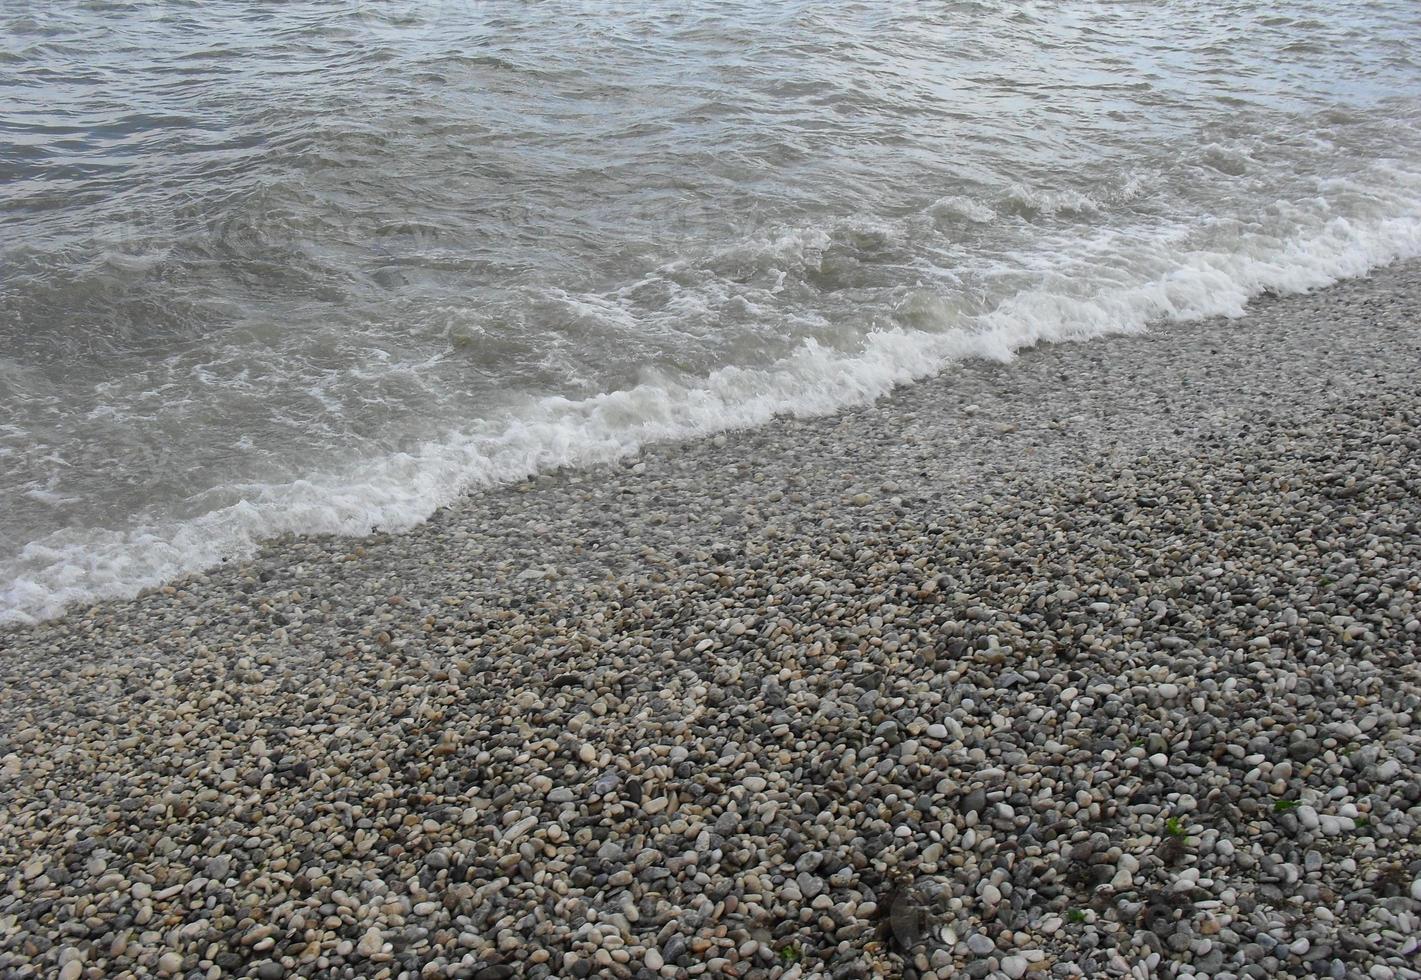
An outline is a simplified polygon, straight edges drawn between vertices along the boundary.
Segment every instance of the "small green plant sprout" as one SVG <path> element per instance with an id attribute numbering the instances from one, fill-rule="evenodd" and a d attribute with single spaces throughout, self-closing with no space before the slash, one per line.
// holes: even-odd
<path id="1" fill-rule="evenodd" d="M 797 941 L 792 941 L 779 949 L 778 955 L 781 962 L 787 965 L 796 963 L 800 961 L 802 957 L 802 949 L 800 945 Z"/>
<path id="2" fill-rule="evenodd" d="M 1185 835 L 1185 830 L 1183 825 L 1179 818 L 1175 817 L 1168 817 L 1165 822 L 1165 833 L 1169 836 L 1175 838 L 1183 838 Z"/>
<path id="3" fill-rule="evenodd" d="M 1081 923 L 1085 922 L 1087 917 L 1085 912 L 1079 909 L 1071 909 L 1067 914 L 1068 920 L 1073 923 Z"/>
<path id="4" fill-rule="evenodd" d="M 1295 809 L 1300 805 L 1300 801 L 1285 799 L 1278 799 L 1274 801 L 1273 808 L 1276 813 L 1284 813 L 1289 812 Z"/>

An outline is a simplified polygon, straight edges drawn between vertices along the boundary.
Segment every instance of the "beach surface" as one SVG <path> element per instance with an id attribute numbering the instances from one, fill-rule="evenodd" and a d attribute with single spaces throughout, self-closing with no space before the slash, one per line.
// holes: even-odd
<path id="1" fill-rule="evenodd" d="M 867 408 L 648 450 L 615 466 L 553 474 L 469 496 L 409 534 L 278 540 L 247 561 L 0 635 L 0 964 L 4 976 L 623 977 L 1421 976 L 1421 264 L 1405 263 L 1307 295 L 1259 300 L 1245 315 L 1027 351 L 1011 363 L 967 362 Z"/>

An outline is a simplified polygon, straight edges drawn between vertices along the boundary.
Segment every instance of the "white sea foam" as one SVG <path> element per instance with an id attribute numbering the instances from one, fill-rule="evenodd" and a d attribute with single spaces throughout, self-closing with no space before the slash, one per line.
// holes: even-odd
<path id="1" fill-rule="evenodd" d="M 884 329 L 868 332 L 860 348 L 847 353 L 810 341 L 769 368 L 724 367 L 696 380 L 663 379 L 581 400 L 545 398 L 443 440 L 345 469 L 284 484 L 224 487 L 190 502 L 202 515 L 183 522 L 117 530 L 67 529 L 31 543 L 5 570 L 0 621 L 30 621 L 55 615 L 69 604 L 127 595 L 182 574 L 252 553 L 263 540 L 288 532 L 357 535 L 374 529 L 408 529 L 471 488 L 502 483 L 561 466 L 586 466 L 635 454 L 643 445 L 762 424 L 778 414 L 817 415 L 873 401 L 900 384 L 934 374 L 964 357 L 1007 359 L 1036 343 L 1080 340 L 1142 330 L 1152 323 L 1241 314 L 1249 299 L 1264 291 L 1291 293 L 1322 287 L 1396 260 L 1421 255 L 1421 185 L 1414 174 L 1397 170 L 1385 217 L 1314 216 L 1308 231 L 1280 237 L 1255 230 L 1238 234 L 1229 248 L 1188 246 L 1193 228 L 1185 225 L 1099 232 L 1095 238 L 1053 242 L 1038 286 L 1010 293 L 988 312 L 931 330 Z M 789 246 L 782 240 L 774 248 L 781 257 Z"/>
<path id="2" fill-rule="evenodd" d="M 949 195 L 938 199 L 930 206 L 929 211 L 934 217 L 944 220 L 962 220 L 975 223 L 989 223 L 997 217 L 996 212 L 986 205 L 970 197 L 959 195 Z"/>

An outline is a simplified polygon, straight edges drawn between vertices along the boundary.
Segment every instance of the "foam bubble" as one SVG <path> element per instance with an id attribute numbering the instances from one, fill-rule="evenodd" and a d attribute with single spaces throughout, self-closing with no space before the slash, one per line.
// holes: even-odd
<path id="1" fill-rule="evenodd" d="M 69 604 L 127 595 L 182 574 L 253 553 L 263 540 L 289 532 L 353 535 L 412 527 L 472 488 L 508 482 L 557 467 L 594 465 L 636 453 L 643 445 L 762 424 L 779 414 L 813 416 L 871 402 L 900 384 L 927 377 L 966 357 L 1008 359 L 1037 343 L 1081 340 L 1142 330 L 1152 323 L 1240 315 L 1249 299 L 1265 291 L 1292 293 L 1322 287 L 1399 259 L 1421 255 L 1421 177 L 1393 166 L 1391 189 L 1368 192 L 1383 203 L 1363 217 L 1315 212 L 1290 236 L 1244 228 L 1234 233 L 1226 249 L 1216 241 L 1191 245 L 1191 225 L 1100 231 L 1093 237 L 1045 242 L 1054 258 L 1032 287 L 1015 290 L 983 314 L 957 314 L 934 329 L 872 329 L 854 351 L 838 350 L 810 340 L 768 368 L 723 367 L 697 379 L 660 378 L 585 399 L 543 398 L 415 449 L 283 484 L 221 487 L 189 502 L 203 513 L 188 521 L 118 530 L 67 529 L 31 543 L 4 570 L 0 622 L 27 622 L 56 615 Z M 800 260 L 823 240 L 782 238 L 757 247 Z"/>

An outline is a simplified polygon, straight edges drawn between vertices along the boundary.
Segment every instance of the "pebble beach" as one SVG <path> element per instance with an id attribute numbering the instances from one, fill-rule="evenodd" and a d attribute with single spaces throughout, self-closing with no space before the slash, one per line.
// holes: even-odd
<path id="1" fill-rule="evenodd" d="M 9 977 L 628 977 L 1213 977 L 1421 978 L 1421 265 L 1405 262 L 1309 295 L 1260 299 L 1245 315 L 1027 351 L 1010 363 L 971 361 L 865 408 L 648 450 L 621 463 L 474 493 L 409 534 L 278 540 L 254 558 L 0 636 L 0 974 Z"/>

